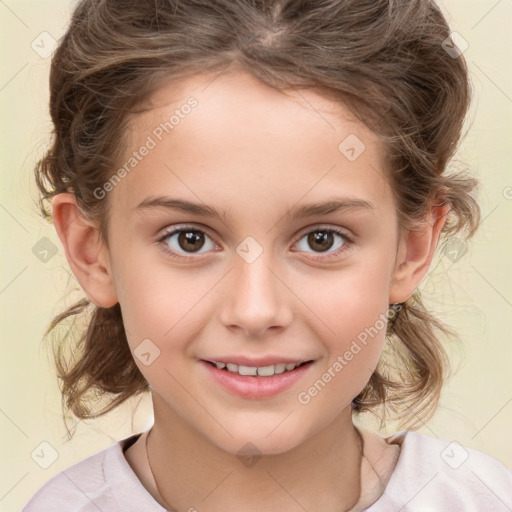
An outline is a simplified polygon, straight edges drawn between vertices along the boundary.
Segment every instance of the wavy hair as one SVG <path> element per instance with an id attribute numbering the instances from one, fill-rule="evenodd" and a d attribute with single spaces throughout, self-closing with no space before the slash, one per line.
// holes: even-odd
<path id="1" fill-rule="evenodd" d="M 38 206 L 42 215 L 51 223 L 47 202 L 61 192 L 73 192 L 82 211 L 99 223 L 101 238 L 108 244 L 109 200 L 97 198 L 93 191 L 106 182 L 116 169 L 124 149 L 123 129 L 128 116 L 165 82 L 207 72 L 221 72 L 229 68 L 246 70 L 275 90 L 311 89 L 343 105 L 387 143 L 389 178 L 393 187 L 400 226 L 411 230 L 423 218 L 433 201 L 448 202 L 451 206 L 442 234 L 443 239 L 457 234 L 465 240 L 474 234 L 481 214 L 473 193 L 478 184 L 465 169 L 456 171 L 447 166 L 457 148 L 471 98 L 471 85 L 464 57 L 447 51 L 451 31 L 439 7 L 432 0 L 153 0 L 82 0 L 77 4 L 70 23 L 53 56 L 50 75 L 50 111 L 54 128 L 50 147 L 34 168 L 39 193 Z M 83 299 L 56 316 L 45 332 L 45 338 L 61 324 L 78 318 L 84 318 L 86 327 L 75 336 L 54 336 L 54 355 L 64 408 L 80 419 L 100 417 L 131 397 L 149 390 L 149 385 L 134 362 L 125 333 L 120 307 L 100 308 Z M 388 323 L 387 348 L 369 382 L 353 402 L 355 414 L 383 407 L 382 418 L 391 411 L 412 427 L 430 418 L 437 407 L 443 383 L 450 372 L 442 338 L 456 334 L 427 310 L 418 292 L 399 307 L 395 318 Z M 105 408 L 94 410 L 99 397 L 108 399 Z"/>

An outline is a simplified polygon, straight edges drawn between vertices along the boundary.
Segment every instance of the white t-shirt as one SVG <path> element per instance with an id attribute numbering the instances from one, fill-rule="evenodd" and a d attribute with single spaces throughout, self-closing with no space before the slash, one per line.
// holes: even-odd
<path id="1" fill-rule="evenodd" d="M 395 468 L 381 497 L 364 511 L 369 512 L 512 512 L 512 472 L 497 460 L 482 452 L 458 444 L 432 438 L 413 431 L 403 430 L 385 440 L 400 445 L 400 454 Z M 136 441 L 141 434 L 137 434 L 121 440 L 60 472 L 41 487 L 25 506 L 21 512 L 166 512 L 141 483 L 124 456 L 124 450 Z"/>

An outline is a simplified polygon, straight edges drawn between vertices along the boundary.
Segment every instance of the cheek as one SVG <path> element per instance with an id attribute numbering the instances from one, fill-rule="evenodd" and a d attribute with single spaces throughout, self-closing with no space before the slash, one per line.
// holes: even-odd
<path id="1" fill-rule="evenodd" d="M 315 286 L 311 286 L 311 282 L 304 281 L 302 285 L 304 290 L 307 290 L 307 303 L 326 327 L 326 331 L 337 340 L 344 340 L 358 335 L 362 330 L 375 324 L 381 314 L 387 311 L 389 304 L 390 272 L 388 262 L 378 261 L 377 257 L 374 262 L 364 259 L 365 263 L 357 263 L 339 271 L 325 276 L 320 280 L 316 280 Z"/>
<path id="2" fill-rule="evenodd" d="M 386 314 L 387 304 L 378 303 L 368 304 L 368 300 L 359 301 L 354 300 L 345 308 L 339 309 L 336 316 L 330 316 L 333 320 L 331 324 L 335 334 L 326 335 L 322 340 L 328 355 L 321 363 L 314 381 L 306 383 L 297 398 L 300 404 L 311 406 L 310 410 L 312 414 L 327 415 L 331 420 L 352 401 L 362 390 L 367 384 L 379 361 L 385 341 L 387 322 Z"/>
<path id="3" fill-rule="evenodd" d="M 374 261 L 372 265 L 366 265 L 340 272 L 335 279 L 325 280 L 324 286 L 316 287 L 309 295 L 311 308 L 318 314 L 318 333 L 323 333 L 322 340 L 327 355 L 321 371 L 323 381 L 330 390 L 324 396 L 330 395 L 330 400 L 341 400 L 347 403 L 362 390 L 371 376 L 379 360 L 385 340 L 387 325 L 387 312 L 389 305 L 389 273 L 385 263 Z"/>
<path id="4" fill-rule="evenodd" d="M 119 297 L 126 329 L 131 333 L 134 341 L 139 338 L 153 338 L 164 341 L 183 325 L 188 323 L 195 318 L 197 323 L 197 307 L 215 284 L 215 276 L 201 275 L 199 270 L 173 269 L 159 261 L 141 263 L 125 267 L 119 277 L 122 285 Z"/>

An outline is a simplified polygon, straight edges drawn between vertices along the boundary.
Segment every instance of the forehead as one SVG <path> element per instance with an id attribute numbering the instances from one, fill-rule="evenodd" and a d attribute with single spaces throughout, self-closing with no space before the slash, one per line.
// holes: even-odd
<path id="1" fill-rule="evenodd" d="M 382 190 L 386 183 L 384 167 L 384 147 L 375 134 L 353 116 L 343 104 L 332 101 L 311 90 L 295 90 L 284 94 L 266 85 L 248 73 L 238 72 L 227 74 L 204 74 L 165 84 L 147 101 L 144 112 L 130 117 L 126 130 L 126 157 L 122 165 L 133 159 L 128 175 L 113 192 L 124 208 L 131 209 L 147 196 L 178 191 L 192 199 L 202 198 L 206 202 L 232 202 L 232 198 L 243 197 L 247 200 L 265 200 L 269 205 L 272 199 L 295 202 L 307 193 L 312 200 L 337 186 L 342 193 L 344 188 L 355 194 L 386 198 L 389 191 Z"/>

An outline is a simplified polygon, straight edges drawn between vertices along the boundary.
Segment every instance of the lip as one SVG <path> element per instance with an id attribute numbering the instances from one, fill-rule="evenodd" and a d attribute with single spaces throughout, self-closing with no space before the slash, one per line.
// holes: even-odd
<path id="1" fill-rule="evenodd" d="M 244 376 L 230 372 L 224 369 L 219 369 L 205 360 L 200 360 L 199 363 L 203 367 L 210 377 L 224 389 L 231 393 L 244 398 L 253 399 L 266 399 L 271 398 L 291 388 L 309 372 L 315 361 L 309 361 L 305 364 L 296 368 L 293 370 L 272 376 Z M 225 362 L 245 361 L 246 359 L 240 358 L 229 361 L 220 361 Z M 250 363 L 254 366 L 265 366 L 261 364 L 257 364 Z"/>

